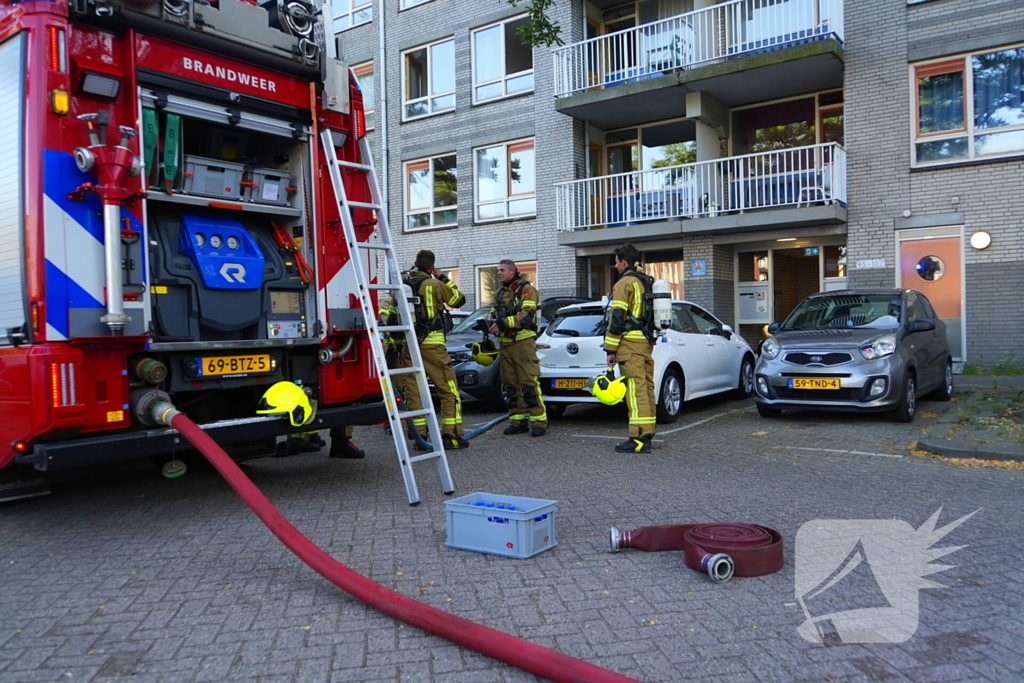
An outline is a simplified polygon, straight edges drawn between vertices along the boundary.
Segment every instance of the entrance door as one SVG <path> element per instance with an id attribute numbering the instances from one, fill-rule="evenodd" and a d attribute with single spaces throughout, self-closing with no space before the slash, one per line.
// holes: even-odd
<path id="1" fill-rule="evenodd" d="M 948 340 L 954 361 L 961 362 L 963 358 L 963 329 L 962 308 L 963 304 L 962 255 L 962 238 L 957 227 L 955 236 L 931 237 L 924 235 L 917 239 L 909 235 L 899 235 L 901 287 L 915 289 L 923 293 L 931 303 L 939 317 L 946 323 Z"/>
<path id="2" fill-rule="evenodd" d="M 774 322 L 783 322 L 786 318 L 805 298 L 820 291 L 820 248 L 799 248 L 795 249 L 772 249 L 773 317 Z"/>

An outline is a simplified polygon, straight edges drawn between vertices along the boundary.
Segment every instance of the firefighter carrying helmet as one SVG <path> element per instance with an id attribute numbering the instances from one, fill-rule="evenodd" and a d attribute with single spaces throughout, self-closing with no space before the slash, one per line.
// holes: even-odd
<path id="1" fill-rule="evenodd" d="M 606 373 L 597 376 L 588 381 L 587 385 L 592 395 L 599 399 L 604 405 L 615 405 L 619 403 L 624 399 L 626 393 L 625 376 L 614 378 L 614 368 L 609 367 Z"/>
<path id="2" fill-rule="evenodd" d="M 261 398 L 257 414 L 270 414 L 287 413 L 292 426 L 298 427 L 308 424 L 313 420 L 316 410 L 316 401 L 311 401 L 304 389 L 289 381 L 281 381 L 270 387 Z"/>
<path id="3" fill-rule="evenodd" d="M 485 338 L 482 342 L 470 344 L 470 351 L 474 361 L 480 365 L 486 367 L 493 364 L 499 352 L 498 348 L 490 338 Z"/>

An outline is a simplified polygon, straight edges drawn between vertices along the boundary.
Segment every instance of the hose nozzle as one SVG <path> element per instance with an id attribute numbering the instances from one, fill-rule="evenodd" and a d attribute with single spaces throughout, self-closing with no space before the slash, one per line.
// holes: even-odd
<path id="1" fill-rule="evenodd" d="M 734 576 L 735 566 L 733 559 L 729 555 L 722 553 L 712 555 L 705 555 L 702 559 L 701 566 L 714 583 L 723 583 L 728 581 Z"/>
<path id="2" fill-rule="evenodd" d="M 621 547 L 621 533 L 619 529 L 613 526 L 609 529 L 610 551 L 614 553 L 619 551 Z"/>

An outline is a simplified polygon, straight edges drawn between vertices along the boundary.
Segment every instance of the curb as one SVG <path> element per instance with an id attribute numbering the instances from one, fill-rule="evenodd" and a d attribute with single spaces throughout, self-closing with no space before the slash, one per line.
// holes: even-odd
<path id="1" fill-rule="evenodd" d="M 998 460 L 1024 462 L 1024 449 L 1010 449 L 1006 450 L 994 449 L 984 449 L 946 445 L 945 437 L 955 427 L 957 423 L 938 423 L 932 433 L 918 440 L 918 448 L 925 451 L 946 457 L 979 459 L 984 460 Z"/>

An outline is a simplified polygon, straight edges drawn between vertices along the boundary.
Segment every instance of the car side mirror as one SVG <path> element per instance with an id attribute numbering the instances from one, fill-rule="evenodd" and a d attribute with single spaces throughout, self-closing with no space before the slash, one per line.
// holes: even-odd
<path id="1" fill-rule="evenodd" d="M 936 326 L 934 320 L 928 319 L 918 319 L 913 322 L 912 327 L 912 332 L 923 332 L 935 330 Z"/>
<path id="2" fill-rule="evenodd" d="M 733 328 L 727 324 L 723 324 L 722 330 L 723 336 L 727 339 L 731 339 L 734 333 Z"/>
<path id="3" fill-rule="evenodd" d="M 768 333 L 773 334 L 777 333 L 781 328 L 781 323 L 775 322 L 768 325 Z"/>

